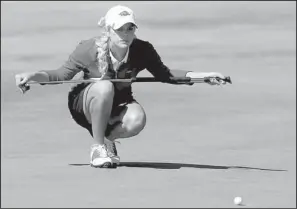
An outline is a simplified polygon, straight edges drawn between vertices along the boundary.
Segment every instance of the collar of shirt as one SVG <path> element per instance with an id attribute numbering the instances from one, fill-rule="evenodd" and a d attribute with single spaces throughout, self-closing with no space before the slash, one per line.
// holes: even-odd
<path id="1" fill-rule="evenodd" d="M 122 63 L 126 63 L 128 59 L 129 51 L 129 47 L 124 58 L 122 61 L 118 61 L 113 55 L 111 51 L 109 51 L 110 55 L 114 70 L 117 71 L 119 67 Z"/>

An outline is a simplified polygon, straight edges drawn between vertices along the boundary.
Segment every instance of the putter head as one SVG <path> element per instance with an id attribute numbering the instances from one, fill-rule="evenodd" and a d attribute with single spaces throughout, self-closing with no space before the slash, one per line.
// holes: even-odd
<path id="1" fill-rule="evenodd" d="M 221 81 L 222 80 L 228 83 L 232 84 L 232 82 L 230 76 L 225 77 L 224 79 L 222 79 L 219 77 L 206 77 L 204 78 L 204 82 L 208 83 L 209 81 L 210 83 L 211 79 L 216 79 L 217 81 Z"/>
<path id="2" fill-rule="evenodd" d="M 228 77 L 225 77 L 225 79 L 222 79 L 226 82 L 232 84 L 232 82 L 230 76 L 226 76 Z"/>

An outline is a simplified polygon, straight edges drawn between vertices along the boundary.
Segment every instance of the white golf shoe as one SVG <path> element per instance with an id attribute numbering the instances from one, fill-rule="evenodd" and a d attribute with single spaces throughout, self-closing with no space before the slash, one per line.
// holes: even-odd
<path id="1" fill-rule="evenodd" d="M 106 145 L 100 145 L 96 144 L 91 146 L 90 160 L 90 164 L 92 167 L 101 168 L 112 168 L 117 164 L 113 164 L 112 160 L 108 155 Z"/>
<path id="2" fill-rule="evenodd" d="M 116 147 L 115 142 L 107 139 L 105 139 L 105 143 L 107 148 L 107 153 L 108 155 L 111 159 L 113 164 L 119 165 L 120 163 L 120 157 L 118 155 Z"/>

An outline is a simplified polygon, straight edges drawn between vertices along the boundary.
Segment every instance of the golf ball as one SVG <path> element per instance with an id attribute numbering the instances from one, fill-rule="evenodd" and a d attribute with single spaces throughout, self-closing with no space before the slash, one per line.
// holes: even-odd
<path id="1" fill-rule="evenodd" d="M 242 198 L 240 197 L 235 197 L 234 200 L 234 204 L 239 205 L 242 203 Z"/>

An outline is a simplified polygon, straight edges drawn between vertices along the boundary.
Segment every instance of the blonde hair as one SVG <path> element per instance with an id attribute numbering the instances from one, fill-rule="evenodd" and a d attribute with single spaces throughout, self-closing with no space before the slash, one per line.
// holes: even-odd
<path id="1" fill-rule="evenodd" d="M 101 75 L 101 77 L 105 77 L 103 76 L 107 73 L 109 64 L 108 63 L 109 44 L 109 38 L 108 29 L 105 27 L 104 27 L 102 32 L 99 36 L 95 38 L 95 43 L 97 47 L 97 64 L 99 72 Z"/>

